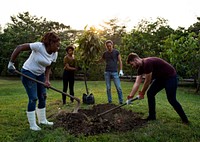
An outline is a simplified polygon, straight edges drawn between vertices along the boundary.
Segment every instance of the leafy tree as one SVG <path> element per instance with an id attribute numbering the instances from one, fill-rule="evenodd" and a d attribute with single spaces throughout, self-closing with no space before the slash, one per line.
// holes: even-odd
<path id="1" fill-rule="evenodd" d="M 23 13 L 20 13 L 16 16 L 11 16 L 11 19 L 12 23 L 8 23 L 6 28 L 1 36 L 1 38 L 0 44 L 2 44 L 1 49 L 0 49 L 4 55 L 3 58 L 0 63 L 2 67 L 5 71 L 4 72 L 6 75 L 7 66 L 10 56 L 15 47 L 20 44 L 25 43 L 40 41 L 41 38 L 44 34 L 45 33 L 49 31 L 56 31 L 59 35 L 62 31 L 67 30 L 71 27 L 67 26 L 66 26 L 57 22 L 49 21 L 42 17 L 38 18 L 35 16 L 31 16 L 28 11 Z M 23 63 L 30 53 L 28 52 L 24 52 L 22 53 L 21 53 L 16 62 L 15 65 L 18 68 L 16 69 L 21 68 L 21 67 Z M 1 43 L 2 41 L 4 44 Z"/>
<path id="2" fill-rule="evenodd" d="M 198 75 L 200 71 L 200 54 L 199 39 L 194 37 L 196 37 L 200 35 L 196 35 L 193 31 L 192 33 L 187 33 L 187 31 L 184 31 L 188 34 L 182 34 L 185 36 L 181 36 L 176 34 L 171 34 L 169 38 L 165 41 L 165 45 L 164 46 L 166 49 L 166 53 L 168 56 L 170 60 L 170 63 L 172 63 L 176 69 L 180 77 L 181 76 L 183 78 L 194 78 L 195 81 L 200 80 Z"/>
<path id="3" fill-rule="evenodd" d="M 112 40 L 115 44 L 116 46 L 120 46 L 121 44 L 121 38 L 122 38 L 125 33 L 126 35 L 126 28 L 125 24 L 121 23 L 123 24 L 121 24 L 119 19 L 115 18 L 111 19 L 109 21 L 105 21 L 103 25 L 100 26 L 103 28 L 103 29 L 101 33 L 101 34 L 104 38 L 108 40 L 108 39 Z"/>
<path id="4" fill-rule="evenodd" d="M 84 73 L 87 73 L 87 70 L 92 67 L 92 66 L 94 62 L 98 57 L 97 55 L 100 53 L 101 48 L 103 44 L 102 39 L 99 35 L 99 34 L 96 28 L 94 27 L 90 27 L 90 28 L 88 31 L 86 26 L 84 29 L 84 32 L 78 37 L 77 41 L 78 45 L 78 49 L 77 49 L 79 52 L 80 53 L 78 59 L 79 57 L 79 63 L 81 67 L 84 71 Z M 97 68 L 98 67 L 94 68 L 97 69 Z"/>
<path id="5" fill-rule="evenodd" d="M 188 32 L 193 32 L 197 34 L 195 35 L 198 35 L 200 31 L 200 17 L 197 17 L 197 20 L 199 20 L 188 28 Z"/>
<path id="6" fill-rule="evenodd" d="M 172 33 L 173 33 L 173 29 L 167 24 L 167 20 L 166 20 L 162 18 L 157 18 L 155 22 L 148 21 L 142 20 L 135 29 L 141 33 L 142 33 L 143 43 L 143 47 L 144 47 L 143 51 L 145 56 L 156 56 L 160 57 L 162 53 L 164 50 L 162 46 L 163 45 L 163 41 Z"/>
<path id="7" fill-rule="evenodd" d="M 161 18 L 156 18 L 158 19 L 154 22 L 147 21 L 145 20 L 141 20 L 135 28 L 129 33 L 128 33 L 123 37 L 122 42 L 122 54 L 124 54 L 124 57 L 128 57 L 127 56 L 130 52 L 134 52 L 138 54 L 140 57 L 155 56 L 165 58 L 163 53 L 165 49 L 163 48 L 163 44 L 166 38 L 172 33 L 173 33 L 173 29 L 168 26 L 166 20 Z M 127 66 L 127 68 L 127 72 L 132 72 L 129 68 L 129 71 Z"/>

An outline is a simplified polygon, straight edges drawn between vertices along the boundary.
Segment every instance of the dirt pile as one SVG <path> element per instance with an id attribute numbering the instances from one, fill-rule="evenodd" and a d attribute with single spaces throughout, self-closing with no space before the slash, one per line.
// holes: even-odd
<path id="1" fill-rule="evenodd" d="M 131 110 L 127 110 L 122 108 L 117 109 L 99 117 L 97 117 L 97 114 L 99 114 L 114 107 L 116 107 L 116 105 L 112 104 L 99 104 L 93 106 L 92 109 L 79 109 L 78 113 L 68 113 L 64 111 L 59 112 L 56 117 L 54 124 L 55 127 L 62 127 L 71 134 L 76 135 L 76 136 L 82 134 L 86 136 L 91 135 L 95 135 L 97 134 L 118 131 L 124 132 L 130 130 L 143 126 L 143 125 L 147 122 L 141 119 L 141 114 L 132 112 Z"/>

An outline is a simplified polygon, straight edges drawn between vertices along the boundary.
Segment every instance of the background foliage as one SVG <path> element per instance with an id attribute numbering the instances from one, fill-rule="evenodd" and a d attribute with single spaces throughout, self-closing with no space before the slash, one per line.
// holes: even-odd
<path id="1" fill-rule="evenodd" d="M 11 23 L 8 23 L 6 28 L 0 33 L 0 50 L 1 54 L 0 59 L 0 76 L 8 76 L 7 69 L 7 64 L 12 52 L 17 45 L 29 42 L 39 41 L 41 37 L 45 32 L 54 31 L 58 33 L 61 38 L 61 45 L 57 62 L 53 67 L 52 72 L 52 78 L 61 78 L 63 69 L 63 58 L 66 53 L 65 49 L 69 44 L 73 44 L 77 47 L 75 51 L 75 55 L 79 61 L 79 65 L 84 69 L 82 71 L 78 71 L 77 74 L 83 73 L 85 68 L 88 68 L 89 80 L 101 80 L 104 68 L 104 64 L 97 64 L 93 61 L 101 57 L 103 52 L 105 51 L 104 42 L 109 39 L 114 40 L 114 47 L 119 50 L 123 61 L 123 69 L 126 76 L 134 75 L 135 73 L 130 67 L 126 65 L 126 58 L 130 52 L 136 52 L 141 57 L 155 56 L 160 57 L 171 63 L 176 69 L 180 78 L 188 78 L 193 79 L 198 91 L 200 79 L 200 57 L 200 36 L 199 32 L 200 28 L 200 18 L 198 17 L 196 22 L 187 29 L 180 27 L 177 29 L 172 29 L 168 24 L 166 19 L 161 18 L 157 18 L 156 21 L 151 21 L 141 20 L 131 31 L 127 31 L 125 26 L 116 18 L 106 22 L 102 25 L 101 30 L 94 27 L 88 27 L 86 26 L 84 30 L 73 30 L 69 25 L 65 25 L 61 23 L 52 21 L 47 21 L 46 18 L 32 16 L 28 12 L 20 13 L 16 16 L 11 16 Z M 26 52 L 20 54 L 15 64 L 18 70 L 20 69 L 23 63 L 27 58 L 30 53 Z"/>

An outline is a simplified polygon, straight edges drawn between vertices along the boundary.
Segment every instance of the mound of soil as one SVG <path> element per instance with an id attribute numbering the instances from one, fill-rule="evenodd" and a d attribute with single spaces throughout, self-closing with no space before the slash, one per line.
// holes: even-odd
<path id="1" fill-rule="evenodd" d="M 127 110 L 122 108 L 119 108 L 99 117 L 97 117 L 97 115 L 108 110 L 117 106 L 118 105 L 110 104 L 99 104 L 93 106 L 92 109 L 80 109 L 79 108 L 78 113 L 68 113 L 64 111 L 61 111 L 57 114 L 54 127 L 62 127 L 71 134 L 77 136 L 81 134 L 85 135 L 86 136 L 91 135 L 95 135 L 97 134 L 110 132 L 117 131 L 123 132 L 128 131 L 142 126 L 147 122 L 141 119 L 141 114 L 132 112 L 131 110 Z"/>

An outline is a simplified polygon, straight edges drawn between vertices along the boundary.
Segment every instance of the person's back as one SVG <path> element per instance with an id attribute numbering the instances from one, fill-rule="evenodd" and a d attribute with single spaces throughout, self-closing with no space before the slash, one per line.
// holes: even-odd
<path id="1" fill-rule="evenodd" d="M 128 57 L 127 62 L 129 64 L 134 68 L 137 69 L 137 75 L 136 80 L 129 95 L 128 94 L 127 99 L 129 99 L 133 98 L 137 91 L 139 95 L 136 97 L 139 99 L 144 99 L 144 96 L 147 91 L 149 114 L 146 120 L 156 120 L 156 112 L 155 97 L 157 93 L 164 89 L 166 93 L 168 102 L 171 104 L 182 120 L 183 123 L 188 124 L 189 122 L 187 117 L 182 107 L 176 98 L 176 93 L 178 81 L 176 72 L 173 66 L 171 65 L 167 62 L 162 59 L 155 57 L 141 58 L 135 53 L 130 53 Z M 142 82 L 143 76 L 145 76 L 145 79 L 142 87 L 140 91 L 139 92 L 140 85 Z M 129 103 L 129 101 L 126 102 Z"/>
<path id="2" fill-rule="evenodd" d="M 176 75 L 176 72 L 174 67 L 164 60 L 160 58 L 156 57 L 149 57 L 147 58 L 143 58 L 143 63 L 144 65 L 140 68 L 138 69 L 138 73 L 141 74 L 145 73 L 146 74 L 150 73 L 151 71 L 152 73 L 152 79 L 159 78 L 166 78 L 171 77 Z"/>

